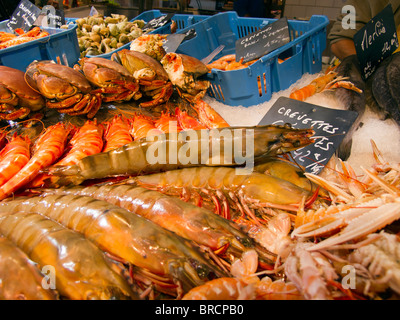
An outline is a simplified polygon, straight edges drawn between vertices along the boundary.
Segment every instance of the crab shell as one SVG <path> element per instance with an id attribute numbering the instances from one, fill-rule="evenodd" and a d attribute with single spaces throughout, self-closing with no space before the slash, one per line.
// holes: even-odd
<path id="1" fill-rule="evenodd" d="M 198 80 L 199 77 L 209 72 L 207 66 L 198 59 L 184 54 L 168 53 L 162 58 L 161 63 L 166 71 L 172 84 L 180 89 L 180 93 L 190 100 L 196 100 L 194 97 L 199 98 L 203 97 L 210 85 L 210 82 L 206 80 Z M 191 95 L 194 99 L 189 99 Z"/>
<path id="2" fill-rule="evenodd" d="M 84 75 L 70 67 L 62 65 L 49 61 L 33 61 L 27 68 L 25 75 L 26 82 L 34 89 L 40 92 L 44 96 L 49 99 L 54 99 L 61 100 L 74 95 L 79 92 L 84 94 L 89 93 L 92 89 L 91 85 Z"/>
<path id="3" fill-rule="evenodd" d="M 45 102 L 43 98 L 39 93 L 34 90 L 25 82 L 24 77 L 24 72 L 20 70 L 4 66 L 0 66 L 0 102 L 13 107 L 19 106 L 28 108 L 32 111 L 37 111 L 44 107 Z"/>
<path id="4" fill-rule="evenodd" d="M 124 49 L 117 52 L 112 55 L 111 59 L 120 63 L 133 75 L 134 73 L 139 71 L 143 69 L 149 69 L 153 70 L 156 74 L 156 79 L 159 80 L 168 81 L 168 75 L 161 64 L 158 61 L 144 53 L 126 49 Z"/>
<path id="5" fill-rule="evenodd" d="M 95 86 L 102 87 L 107 86 L 110 81 L 117 80 L 122 80 L 127 79 L 132 80 L 133 78 L 131 74 L 125 67 L 115 61 L 103 58 L 94 57 L 92 58 L 84 58 L 79 61 L 81 68 L 84 73 L 86 78 Z"/>
<path id="6" fill-rule="evenodd" d="M 79 61 L 79 65 L 73 66 L 77 70 L 82 70 L 85 76 L 94 87 L 102 88 L 91 92 L 98 92 L 102 94 L 104 102 L 115 101 L 128 101 L 133 98 L 138 99 L 142 96 L 139 92 L 139 84 L 125 67 L 115 61 L 98 57 L 94 57 L 92 58 L 84 58 Z"/>

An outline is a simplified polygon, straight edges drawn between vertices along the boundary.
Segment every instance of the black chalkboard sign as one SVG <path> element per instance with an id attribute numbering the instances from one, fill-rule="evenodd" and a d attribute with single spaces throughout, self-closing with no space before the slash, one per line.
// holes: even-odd
<path id="1" fill-rule="evenodd" d="M 360 30 L 354 35 L 354 40 L 357 56 L 360 63 L 362 74 L 365 80 L 371 76 L 382 61 L 393 53 L 399 46 L 393 12 L 391 4 L 390 4 L 371 20 Z"/>
<path id="2" fill-rule="evenodd" d="M 20 28 L 24 30 L 25 32 L 29 30 L 37 19 L 41 11 L 41 9 L 36 6 L 28 0 L 21 0 L 11 16 L 7 23 L 7 27 L 13 30 Z"/>
<path id="3" fill-rule="evenodd" d="M 287 18 L 283 18 L 267 25 L 261 29 L 235 41 L 236 59 L 238 61 L 243 58 L 244 62 L 259 58 L 268 53 L 290 42 L 289 28 Z"/>
<path id="4" fill-rule="evenodd" d="M 258 125 L 267 125 L 271 124 L 282 125 L 286 123 L 291 123 L 292 127 L 301 129 L 312 128 L 315 132 L 314 136 L 315 140 L 314 144 L 305 147 L 292 152 L 292 156 L 300 165 L 304 166 L 306 171 L 315 174 L 319 174 L 330 159 L 357 118 L 358 113 L 353 111 L 331 109 L 299 101 L 284 97 L 280 97 L 266 114 Z"/>
<path id="5" fill-rule="evenodd" d="M 142 29 L 143 31 L 147 31 L 150 29 L 156 29 L 161 27 L 170 22 L 171 22 L 171 20 L 174 15 L 174 13 L 168 13 L 167 15 L 163 15 L 157 18 L 155 18 L 146 23 L 144 27 Z"/>
<path id="6" fill-rule="evenodd" d="M 40 14 L 34 24 L 35 26 L 44 27 L 60 28 L 61 26 L 65 24 L 65 16 L 63 11 L 61 10 L 56 9 L 52 6 L 51 5 L 47 5 L 42 8 L 42 9 Z"/>

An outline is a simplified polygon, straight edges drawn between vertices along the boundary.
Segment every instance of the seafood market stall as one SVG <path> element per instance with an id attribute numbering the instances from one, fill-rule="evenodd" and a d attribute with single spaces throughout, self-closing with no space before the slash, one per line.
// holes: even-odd
<path id="1" fill-rule="evenodd" d="M 361 87 L 351 68 L 337 60 L 324 65 L 321 54 L 326 48 L 327 17 L 318 14 L 305 21 L 285 19 L 244 18 L 231 11 L 209 16 L 164 13 L 150 9 L 131 19 L 121 15 L 96 15 L 69 19 L 59 28 L 36 26 L 29 30 L 9 29 L 11 19 L 1 24 L 0 61 L 0 281 L 0 299 L 139 300 L 367 300 L 400 299 L 398 220 L 400 216 L 400 130 L 395 118 L 377 112 L 376 91 L 382 90 L 375 82 Z M 256 40 L 265 37 L 269 50 L 261 52 Z M 399 63 L 397 53 L 386 60 L 395 70 Z M 396 75 L 387 70 L 382 76 L 390 85 Z M 281 116 L 280 121 L 273 120 L 272 113 Z M 51 283 L 43 287 L 43 278 Z"/>

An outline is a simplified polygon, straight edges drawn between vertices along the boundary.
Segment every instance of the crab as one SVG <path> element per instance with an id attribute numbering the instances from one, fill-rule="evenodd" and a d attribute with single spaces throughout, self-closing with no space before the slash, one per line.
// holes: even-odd
<path id="1" fill-rule="evenodd" d="M 160 63 L 151 57 L 143 53 L 126 49 L 117 52 L 112 55 L 111 59 L 120 63 L 132 74 L 135 79 L 139 81 L 140 87 L 140 91 L 146 96 L 151 98 L 152 100 L 140 103 L 140 107 L 150 107 L 159 105 L 168 101 L 173 92 L 173 88 L 172 83 L 168 80 L 168 75 Z"/>
<path id="2" fill-rule="evenodd" d="M 34 61 L 28 66 L 25 75 L 25 81 L 35 90 L 41 93 L 46 99 L 46 106 L 49 108 L 55 108 L 58 112 L 68 114 L 72 116 L 86 114 L 88 118 L 93 118 L 101 106 L 102 101 L 100 93 L 91 93 L 92 86 L 82 73 L 68 66 L 58 64 L 53 61 Z"/>
<path id="3" fill-rule="evenodd" d="M 161 62 L 168 75 L 170 80 L 177 90 L 181 97 L 191 102 L 193 102 L 203 98 L 210 86 L 210 82 L 207 80 L 200 80 L 199 77 L 208 73 L 208 69 L 206 65 L 196 58 L 184 54 L 168 53 L 163 58 Z"/>
<path id="4" fill-rule="evenodd" d="M 102 95 L 102 101 L 105 102 L 117 101 L 115 102 L 130 101 L 131 99 L 138 100 L 142 96 L 139 90 L 139 84 L 128 71 L 124 66 L 114 61 L 103 58 L 95 57 L 93 58 L 84 58 L 79 61 L 79 65 L 73 66 L 77 70 L 81 70 L 92 85 L 97 88 L 90 93 L 94 94 L 99 93 Z"/>
<path id="5" fill-rule="evenodd" d="M 0 66 L 0 120 L 15 120 L 24 118 L 29 115 L 33 111 L 37 111 L 43 108 L 45 104 L 44 98 L 37 92 L 28 86 L 24 79 L 24 72 L 20 70 L 4 66 Z"/>

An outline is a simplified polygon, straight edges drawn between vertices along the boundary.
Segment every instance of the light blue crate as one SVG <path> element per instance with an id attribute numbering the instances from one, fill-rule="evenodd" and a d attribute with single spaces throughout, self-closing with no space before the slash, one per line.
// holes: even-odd
<path id="1" fill-rule="evenodd" d="M 247 68 L 243 69 L 228 71 L 213 69 L 205 76 L 212 83 L 208 93 L 217 100 L 231 106 L 237 106 L 241 105 L 246 107 L 262 103 L 271 99 L 272 94 L 281 90 L 285 90 L 298 80 L 306 73 L 314 74 L 322 70 L 322 53 L 326 47 L 326 27 L 329 23 L 329 19 L 325 16 L 315 15 L 308 21 L 288 20 L 291 41 L 279 48 L 262 57 L 256 62 Z M 183 53 L 201 59 L 205 57 L 220 45 L 226 46 L 221 53 L 214 58 L 217 59 L 225 55 L 234 54 L 236 40 L 258 30 L 278 19 L 248 18 L 238 17 L 237 12 L 224 12 L 210 17 L 177 32 L 178 33 L 185 33 L 192 29 L 196 31 L 196 36 L 182 43 L 178 48 L 176 53 Z M 278 59 L 288 58 L 280 63 Z"/>
<path id="2" fill-rule="evenodd" d="M 71 67 L 78 62 L 80 55 L 76 31 L 77 27 L 75 24 L 68 29 L 65 29 L 42 27 L 41 29 L 48 32 L 49 36 L 38 39 L 0 50 L 0 65 L 11 67 L 25 72 L 28 65 L 35 60 L 52 60 L 57 61 L 58 58 L 64 64 L 64 56 L 67 60 L 67 64 Z M 7 26 L 8 19 L 0 23 L 0 31 L 10 32 Z"/>

